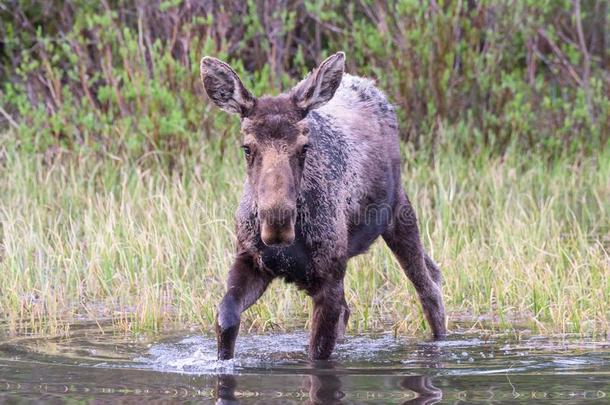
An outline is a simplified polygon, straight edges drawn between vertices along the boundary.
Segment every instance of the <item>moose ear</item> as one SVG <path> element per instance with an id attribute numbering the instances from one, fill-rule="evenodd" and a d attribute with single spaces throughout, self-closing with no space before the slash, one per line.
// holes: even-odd
<path id="1" fill-rule="evenodd" d="M 206 56 L 202 58 L 200 65 L 200 70 L 201 78 L 207 94 L 216 105 L 223 110 L 230 113 L 236 113 L 243 117 L 248 116 L 254 107 L 257 99 L 247 90 L 234 70 L 227 64 L 213 57 Z"/>
<path id="2" fill-rule="evenodd" d="M 296 106 L 306 112 L 320 107 L 332 99 L 334 94 L 341 82 L 344 71 L 345 55 L 343 52 L 338 52 L 328 58 L 297 85 L 291 90 L 292 99 Z"/>

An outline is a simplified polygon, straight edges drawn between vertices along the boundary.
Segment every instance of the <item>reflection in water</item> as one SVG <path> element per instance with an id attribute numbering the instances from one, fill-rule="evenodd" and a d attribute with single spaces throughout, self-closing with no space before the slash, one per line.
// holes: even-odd
<path id="1" fill-rule="evenodd" d="M 314 405 L 331 404 L 344 404 L 346 397 L 351 399 L 355 398 L 342 380 L 341 376 L 351 378 L 339 361 L 319 361 L 312 363 L 308 363 L 309 367 L 304 370 L 302 386 L 308 395 L 308 400 L 304 403 Z M 432 378 L 427 375 L 413 375 L 401 377 L 396 376 L 397 382 L 385 388 L 395 396 L 397 390 L 402 391 L 408 399 L 402 404 L 430 405 L 439 402 L 443 397 L 443 392 L 432 383 Z M 236 393 L 239 383 L 239 377 L 232 374 L 220 374 L 217 378 L 215 393 L 217 404 L 227 405 L 240 403 Z M 421 346 L 419 356 L 426 359 L 426 368 L 443 368 L 443 358 L 447 355 L 438 344 L 426 344 Z M 383 385 L 378 384 L 371 388 L 370 394 L 378 396 L 384 393 Z M 373 346 L 370 341 L 359 340 L 349 348 L 353 354 L 356 350 L 356 345 L 365 343 L 367 347 Z M 376 345 L 376 349 L 383 349 L 384 345 Z M 358 347 L 360 354 L 362 354 L 362 347 Z M 340 349 L 346 345 L 339 345 Z M 341 349 L 338 356 L 342 355 Z M 361 391 L 360 386 L 357 391 Z"/>
<path id="2" fill-rule="evenodd" d="M 309 400 L 305 403 L 318 405 L 319 404 L 341 404 L 345 394 L 342 390 L 342 383 L 340 379 L 337 375 L 329 374 L 322 375 L 309 375 L 305 385 L 308 386 Z"/>
<path id="3" fill-rule="evenodd" d="M 327 366 L 323 368 L 313 369 L 314 373 L 304 376 L 303 386 L 308 393 L 308 400 L 304 403 L 315 405 L 335 405 L 344 404 L 344 398 L 350 394 L 345 392 L 340 376 L 332 372 L 333 366 Z M 399 385 L 401 389 L 414 393 L 414 397 L 407 400 L 401 404 L 430 405 L 439 402 L 443 396 L 441 390 L 432 384 L 432 377 L 423 375 L 401 377 Z M 232 405 L 241 404 L 236 394 L 239 376 L 229 374 L 217 375 L 215 394 L 217 405 Z M 377 395 L 379 391 L 371 393 Z M 289 403 L 285 401 L 281 403 Z"/>
<path id="4" fill-rule="evenodd" d="M 403 402 L 403 404 L 426 405 L 434 404 L 438 402 L 443 398 L 442 391 L 432 384 L 432 379 L 428 376 L 409 376 L 402 379 L 401 384 L 401 388 L 407 389 L 416 393 L 417 397 L 413 399 Z"/>
<path id="5" fill-rule="evenodd" d="M 212 336 L 162 337 L 162 343 L 100 332 L 97 328 L 72 328 L 69 337 L 48 338 L 26 337 L 0 341 L 0 403 L 22 403 L 26 401 L 84 403 L 140 403 L 186 401 L 225 404 L 350 404 L 373 403 L 414 404 L 457 403 L 529 403 L 536 398 L 573 403 L 594 399 L 606 404 L 610 395 L 610 341 L 584 338 L 549 337 L 533 337 L 517 340 L 509 336 L 453 336 L 442 342 L 426 342 L 389 335 L 371 336 L 351 336 L 338 346 L 333 361 L 310 363 L 304 355 L 308 336 L 304 333 L 291 333 L 242 336 L 238 355 L 234 361 L 216 361 L 216 341 Z"/>
<path id="6" fill-rule="evenodd" d="M 235 390 L 237 386 L 237 381 L 235 376 L 228 374 L 224 374 L 222 375 L 218 375 L 217 380 L 215 392 L 216 402 L 217 405 L 224 405 L 239 404 L 239 402 L 236 398 L 235 394 Z"/>

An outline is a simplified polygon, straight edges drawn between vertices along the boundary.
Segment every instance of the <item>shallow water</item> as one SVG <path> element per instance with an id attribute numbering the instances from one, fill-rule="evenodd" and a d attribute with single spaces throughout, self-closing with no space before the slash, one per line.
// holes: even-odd
<path id="1" fill-rule="evenodd" d="M 215 339 L 210 336 L 158 336 L 154 339 L 119 336 L 96 327 L 72 328 L 69 337 L 4 339 L 0 346 L 0 401 L 39 400 L 58 402 L 119 401 L 123 402 L 166 401 L 176 400 L 224 404 L 360 403 L 417 404 L 452 403 L 529 403 L 533 401 L 572 403 L 595 401 L 599 403 L 610 403 L 610 342 L 562 336 L 548 338 L 534 337 L 519 339 L 508 336 L 486 336 L 455 334 L 444 342 L 436 343 L 389 335 L 349 336 L 339 344 L 331 361 L 310 364 L 305 355 L 307 333 L 292 333 L 239 336 L 235 360 L 222 362 L 215 361 Z"/>

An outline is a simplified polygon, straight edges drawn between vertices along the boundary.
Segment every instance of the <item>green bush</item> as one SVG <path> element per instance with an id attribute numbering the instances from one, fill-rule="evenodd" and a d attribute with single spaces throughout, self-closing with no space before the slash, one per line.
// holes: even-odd
<path id="1" fill-rule="evenodd" d="M 235 67 L 256 95 L 284 91 L 326 55 L 342 49 L 348 54 L 348 72 L 374 77 L 399 109 L 402 137 L 416 148 L 434 152 L 441 146 L 473 155 L 483 147 L 499 154 L 510 148 L 551 155 L 597 151 L 607 142 L 610 125 L 610 88 L 607 21 L 610 10 L 604 0 L 579 1 L 489 0 L 410 0 L 343 2 L 328 0 L 303 1 L 263 0 L 216 2 L 111 0 L 97 3 L 83 0 L 55 1 L 12 1 L 0 5 L 0 91 L 3 122 L 17 122 L 15 145 L 27 151 L 51 153 L 64 150 L 133 159 L 152 153 L 173 163 L 178 156 L 197 154 L 205 139 L 236 133 L 236 122 L 207 104 L 199 83 L 198 66 L 202 55 L 214 55 L 227 60 Z"/>

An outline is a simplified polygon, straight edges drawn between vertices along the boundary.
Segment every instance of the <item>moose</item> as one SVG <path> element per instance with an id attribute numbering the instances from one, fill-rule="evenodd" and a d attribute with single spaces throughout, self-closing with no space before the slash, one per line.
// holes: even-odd
<path id="1" fill-rule="evenodd" d="M 308 355 L 311 360 L 329 359 L 337 340 L 343 337 L 350 312 L 344 294 L 344 278 L 348 260 L 366 251 L 379 236 L 383 238 L 415 288 L 434 338 L 441 339 L 446 335 L 444 306 L 441 291 L 441 271 L 423 249 L 414 211 L 401 183 L 401 161 L 395 108 L 372 80 L 344 73 L 345 53 L 339 52 L 329 57 L 286 94 L 256 98 L 244 85 L 237 74 L 228 64 L 209 56 L 203 57 L 200 66 L 202 83 L 210 100 L 225 112 L 239 115 L 247 175 L 241 200 L 236 213 L 236 254 L 228 275 L 227 290 L 218 308 L 216 322 L 219 361 L 233 358 L 242 312 L 252 306 L 276 277 L 293 283 L 313 299 L 313 311 Z"/>

